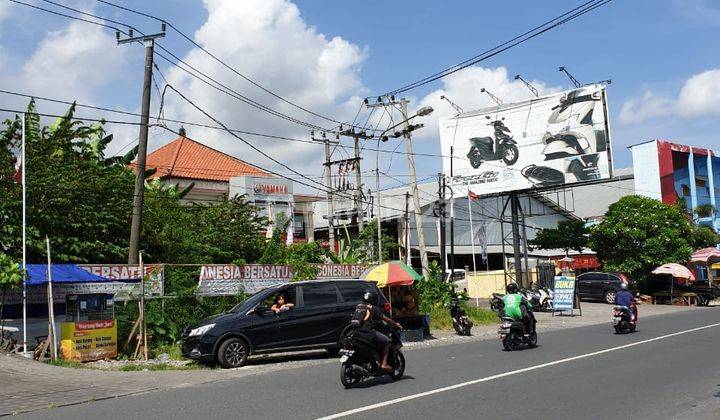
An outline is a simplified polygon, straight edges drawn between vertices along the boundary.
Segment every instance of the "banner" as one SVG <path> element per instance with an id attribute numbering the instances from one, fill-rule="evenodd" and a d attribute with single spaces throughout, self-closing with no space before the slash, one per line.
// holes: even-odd
<path id="1" fill-rule="evenodd" d="M 82 362 L 99 360 L 113 358 L 117 357 L 117 328 L 115 320 L 106 320 L 67 322 L 61 323 L 61 331 L 60 352 L 62 359 Z"/>
<path id="2" fill-rule="evenodd" d="M 359 264 L 312 264 L 317 270 L 316 279 L 358 279 L 367 267 L 367 266 Z"/>
<path id="3" fill-rule="evenodd" d="M 575 288 L 575 277 L 556 276 L 554 277 L 553 296 L 553 307 L 555 311 L 562 310 L 573 310 L 574 306 Z"/>
<path id="4" fill-rule="evenodd" d="M 55 302 L 65 302 L 66 295 L 77 294 L 88 294 L 99 293 L 114 294 L 114 301 L 127 301 L 139 299 L 141 292 L 139 266 L 134 266 L 122 264 L 78 264 L 79 267 L 97 275 L 110 279 L 112 281 L 104 282 L 72 283 L 53 283 L 53 297 Z M 164 296 L 164 265 L 160 264 L 144 265 L 146 275 L 145 284 L 145 298 L 150 299 Z M 38 286 L 27 286 L 27 304 L 47 304 L 47 288 L 45 284 Z M 6 304 L 22 304 L 22 292 L 18 291 L 8 292 L 6 299 Z"/>
<path id="5" fill-rule="evenodd" d="M 599 84 L 555 94 L 466 113 L 440 120 L 440 135 L 445 175 L 449 176 L 451 147 L 454 167 L 451 185 L 456 196 L 466 196 L 471 192 L 477 195 L 560 185 L 607 178 L 611 176 L 611 157 L 609 136 L 606 116 L 605 85 Z"/>
<path id="6" fill-rule="evenodd" d="M 232 296 L 242 293 L 252 294 L 268 287 L 289 282 L 292 278 L 292 271 L 290 266 L 284 265 L 266 265 L 252 264 L 239 266 L 232 264 L 226 265 L 209 265 L 201 267 L 199 286 L 196 292 L 197 296 Z"/>

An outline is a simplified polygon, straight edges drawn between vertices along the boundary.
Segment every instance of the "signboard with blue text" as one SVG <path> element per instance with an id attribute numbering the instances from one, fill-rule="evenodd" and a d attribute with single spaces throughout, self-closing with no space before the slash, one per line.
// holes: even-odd
<path id="1" fill-rule="evenodd" d="M 575 277 L 565 276 L 554 276 L 553 299 L 553 310 L 558 311 L 568 310 L 572 311 L 574 307 L 575 289 Z"/>

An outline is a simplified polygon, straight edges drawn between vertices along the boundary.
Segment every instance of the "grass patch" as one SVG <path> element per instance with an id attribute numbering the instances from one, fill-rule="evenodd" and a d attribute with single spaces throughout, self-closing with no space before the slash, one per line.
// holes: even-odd
<path id="1" fill-rule="evenodd" d="M 49 364 L 56 366 L 69 368 L 73 368 L 77 369 L 86 368 L 86 367 L 83 363 L 75 361 L 57 359 L 54 361 L 49 362 Z"/>
<path id="2" fill-rule="evenodd" d="M 440 307 L 434 307 L 429 311 L 430 319 L 430 325 L 432 329 L 443 330 L 453 330 L 452 320 L 450 316 L 450 312 L 448 308 Z M 486 309 L 466 306 L 465 309 L 468 316 L 475 325 L 484 325 L 493 324 L 498 322 L 498 317 L 496 313 Z"/>
<path id="3" fill-rule="evenodd" d="M 161 354 L 166 353 L 169 357 L 170 360 L 184 360 L 181 354 L 180 346 L 177 342 L 172 344 L 160 344 L 152 348 L 151 351 L 154 357 L 158 357 Z"/>

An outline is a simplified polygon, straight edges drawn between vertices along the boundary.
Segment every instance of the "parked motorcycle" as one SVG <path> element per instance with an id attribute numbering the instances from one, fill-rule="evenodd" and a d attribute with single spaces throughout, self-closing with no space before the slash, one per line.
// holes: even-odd
<path id="1" fill-rule="evenodd" d="M 400 336 L 400 330 L 388 327 L 388 336 L 391 342 L 388 358 L 388 363 L 391 367 L 392 371 L 386 371 L 381 368 L 381 350 L 376 347 L 369 335 L 365 335 L 361 329 L 357 328 L 350 332 L 342 341 L 342 347 L 340 351 L 341 371 L 340 377 L 342 385 L 346 388 L 352 388 L 358 385 L 368 378 L 388 375 L 394 380 L 400 379 L 403 375 L 405 368 L 405 358 L 401 351 L 402 344 Z"/>
<path id="2" fill-rule="evenodd" d="M 616 334 L 626 334 L 631 332 L 635 332 L 637 324 L 638 313 L 636 304 L 634 302 L 630 307 L 622 306 L 614 306 L 613 311 L 613 319 L 612 317 L 613 324 Z M 635 315 L 631 317 L 631 311 Z"/>
<path id="3" fill-rule="evenodd" d="M 545 288 L 539 288 L 536 290 L 529 290 L 523 289 L 519 292 L 533 305 L 533 310 L 538 311 L 547 311 L 552 310 L 553 306 L 553 291 L 549 289 Z"/>
<path id="4" fill-rule="evenodd" d="M 476 170 L 485 161 L 490 161 L 501 160 L 508 166 L 512 165 L 519 159 L 519 151 L 509 129 L 503 123 L 504 118 L 488 123 L 494 128 L 494 138 L 489 136 L 483 137 L 476 137 L 470 138 L 471 148 L 467 156 L 470 161 L 471 166 Z M 486 119 L 491 119 L 487 115 Z"/>
<path id="5" fill-rule="evenodd" d="M 490 300 L 490 307 L 492 311 L 498 313 L 504 308 L 504 304 L 503 299 L 504 294 L 498 293 L 492 293 L 492 296 Z"/>
<path id="6" fill-rule="evenodd" d="M 471 329 L 474 325 L 467 315 L 465 309 L 460 306 L 458 299 L 455 298 L 451 300 L 450 309 L 450 313 L 454 328 L 458 335 L 464 335 L 471 336 Z"/>
<path id="7" fill-rule="evenodd" d="M 512 318 L 503 316 L 501 319 L 501 323 L 498 332 L 504 348 L 507 351 L 512 351 L 520 349 L 524 344 L 531 348 L 537 347 L 537 340 L 536 321 L 532 312 L 529 312 L 532 322 L 532 331 L 525 337 L 525 326 L 523 322 L 514 320 Z"/>

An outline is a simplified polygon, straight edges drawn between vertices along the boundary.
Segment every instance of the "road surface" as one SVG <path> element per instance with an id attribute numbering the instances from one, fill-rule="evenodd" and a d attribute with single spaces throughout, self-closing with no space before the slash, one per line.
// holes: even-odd
<path id="1" fill-rule="evenodd" d="M 344 390 L 339 382 L 339 362 L 265 373 L 220 382 L 36 411 L 18 417 L 22 418 L 87 419 L 93 418 L 114 419 L 144 418 L 163 419 L 210 418 L 371 418 L 375 419 L 484 418 L 596 419 L 601 418 L 669 418 L 720 419 L 720 307 L 641 319 L 637 333 L 629 335 L 613 335 L 608 307 L 608 324 L 546 332 L 539 336 L 539 348 L 514 352 L 501 351 L 499 340 L 487 340 L 406 351 L 407 367 L 404 379 L 396 382 L 384 379 L 373 380 L 361 389 Z"/>

